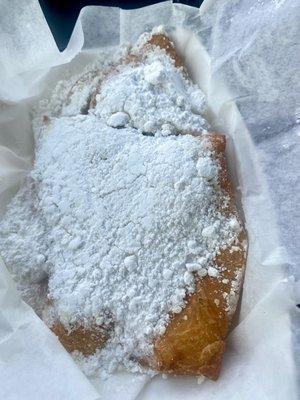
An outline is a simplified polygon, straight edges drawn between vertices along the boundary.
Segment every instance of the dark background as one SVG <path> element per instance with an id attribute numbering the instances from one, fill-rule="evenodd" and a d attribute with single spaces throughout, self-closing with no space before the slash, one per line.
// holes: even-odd
<path id="1" fill-rule="evenodd" d="M 38 0 L 41 6 L 53 35 L 60 50 L 64 50 L 67 45 L 81 8 L 88 5 L 116 6 L 126 9 L 130 9 L 137 8 L 161 2 L 160 0 L 146 0 L 124 1 L 79 0 Z M 199 7 L 203 0 L 179 0 L 174 2 L 182 3 L 193 6 Z"/>

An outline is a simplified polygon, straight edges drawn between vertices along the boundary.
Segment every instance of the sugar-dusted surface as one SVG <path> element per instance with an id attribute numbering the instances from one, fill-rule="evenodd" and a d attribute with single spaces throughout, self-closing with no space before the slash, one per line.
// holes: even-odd
<path id="1" fill-rule="evenodd" d="M 251 132 L 257 139 L 264 138 L 256 147 L 257 153 L 263 155 L 261 162 L 266 168 L 266 175 L 270 178 L 269 189 L 273 191 L 273 200 L 283 207 L 275 213 L 281 219 L 278 227 L 286 229 L 287 235 L 281 243 L 288 247 L 294 245 L 294 255 L 298 255 L 297 208 L 288 205 L 277 198 L 281 186 L 284 200 L 295 205 L 296 185 L 292 180 L 297 158 L 296 143 L 299 138 L 289 122 L 294 123 L 292 90 L 297 90 L 290 76 L 296 77 L 291 57 L 286 56 L 287 52 L 295 52 L 295 30 L 291 29 L 298 16 L 293 5 L 297 2 L 284 2 L 269 0 L 262 4 L 256 1 L 238 2 L 225 7 L 213 6 L 213 15 L 206 15 L 212 11 L 203 9 L 204 14 L 200 21 L 199 10 L 183 9 L 175 16 L 175 7 L 169 2 L 122 14 L 122 23 L 125 30 L 131 32 L 134 38 L 153 21 L 164 23 L 171 13 L 162 11 L 171 9 L 172 19 L 179 26 L 186 21 L 184 26 L 200 36 L 203 43 L 214 43 L 212 67 L 207 73 L 207 80 L 214 81 L 217 97 L 211 96 L 210 105 L 224 105 L 226 121 L 236 121 L 233 108 L 228 108 L 228 100 L 240 99 L 243 109 L 239 108 Z M 283 398 L 297 399 L 293 392 L 296 371 L 293 364 L 290 340 L 290 324 L 288 316 L 287 295 L 291 287 L 285 284 L 281 294 L 275 289 L 278 281 L 277 263 L 271 255 L 280 246 L 274 237 L 274 215 L 262 205 L 270 205 L 269 198 L 263 193 L 264 183 L 257 179 L 256 168 L 248 168 L 249 146 L 243 144 L 248 132 L 239 125 L 229 125 L 227 133 L 232 136 L 239 159 L 236 163 L 241 185 L 244 189 L 243 204 L 246 214 L 251 247 L 241 314 L 242 324 L 234 331 L 234 354 L 228 354 L 221 378 L 218 382 L 207 382 L 197 387 L 194 379 L 176 377 L 163 380 L 158 377 L 144 388 L 139 397 L 147 400 L 151 398 L 172 399 L 211 397 L 218 399 L 248 397 L 263 397 L 267 394 L 279 400 Z M 34 362 L 28 349 L 37 354 L 37 347 L 32 349 L 32 337 L 24 337 L 24 325 L 18 329 L 20 342 L 13 337 L 11 341 L 11 356 L 7 357 L 7 342 L 2 342 L 1 357 L 6 360 L 4 370 L 8 379 L 4 379 L 1 386 L 1 393 L 13 393 L 18 400 L 18 392 L 22 398 L 32 400 L 33 396 L 56 398 L 61 394 L 60 389 L 68 387 L 65 397 L 83 398 L 88 395 L 74 389 L 85 385 L 79 376 L 70 382 L 67 366 L 53 368 L 44 360 L 49 348 L 40 350 L 40 363 Z M 8 47 L 12 54 L 18 54 L 23 66 L 23 53 L 35 63 L 37 50 L 41 49 L 35 41 L 45 24 L 44 19 L 33 18 L 33 12 L 21 13 L 17 12 L 7 13 L 8 26 L 20 27 L 13 30 L 12 39 L 19 33 L 20 39 L 14 51 Z M 128 374 L 127 380 L 113 374 L 111 381 L 98 383 L 99 396 L 105 399 L 134 399 L 142 387 L 134 383 L 135 375 Z M 89 37 L 91 32 L 105 31 L 104 38 L 112 34 L 123 39 L 124 34 L 115 29 L 116 22 L 103 27 L 95 16 L 99 9 L 93 8 L 83 34 Z M 24 127 L 11 125 L 15 135 L 10 135 L 10 143 L 1 136 L 1 145 L 13 148 L 22 156 Z M 189 66 L 200 63 L 205 55 L 195 47 L 189 46 L 185 60 Z M 232 82 L 235 90 L 230 97 L 223 95 L 216 79 L 222 77 L 222 82 Z M 20 370 L 26 375 L 16 374 L 16 349 L 27 358 L 28 362 Z M 6 312 L 3 326 L 5 331 L 9 323 L 16 321 L 15 315 L 4 302 L 1 311 Z M 261 124 L 261 120 L 271 119 L 275 117 L 265 136 Z M 1 162 L 1 170 L 11 187 L 15 182 L 8 174 L 5 167 Z M 53 39 L 48 30 L 45 39 L 43 35 L 43 50 L 47 51 L 47 46 Z M 111 8 L 106 7 L 101 10 L 103 17 L 109 22 Z M 265 104 L 263 96 L 258 97 L 256 88 L 263 94 L 271 95 L 271 102 Z M 241 48 L 242 52 L 238 69 L 233 68 L 236 58 L 232 53 L 239 54 Z M 180 36 L 176 35 L 185 52 L 186 37 Z M 28 21 L 32 31 L 25 34 L 23 28 Z M 1 203 L 6 203 L 3 194 L 4 188 L 1 184 Z M 94 46 L 99 45 L 97 41 L 101 35 L 94 35 Z M 6 59 L 7 71 L 11 72 L 11 63 Z M 20 115 L 18 105 L 13 104 L 16 115 Z M 33 374 L 33 364 L 37 367 L 36 381 Z M 88 13 L 84 9 L 80 17 L 80 22 Z M 266 104 L 272 111 L 271 115 L 264 110 Z M 247 67 L 246 79 L 239 79 L 244 72 Z M 32 88 L 32 81 L 29 77 L 25 82 Z M 2 109 L 2 117 L 7 116 L 7 110 Z M 61 62 L 68 62 L 67 53 Z M 283 149 L 288 140 L 291 147 Z M 41 375 L 44 371 L 46 379 L 41 381 Z M 278 97 L 278 87 L 284 91 Z M 18 343 L 26 344 L 23 351 Z M 50 391 L 44 391 L 47 382 Z M 20 91 L 10 90 L 18 96 Z M 295 157 L 288 158 L 292 150 Z M 25 4 L 26 11 L 29 5 L 27 0 Z M 272 289 L 272 298 L 267 296 Z M 57 380 L 52 376 L 57 371 Z M 52 348 L 53 360 L 56 353 Z M 247 86 L 247 92 L 245 97 L 245 82 Z M 46 57 L 51 62 L 53 57 Z M 245 27 L 245 16 L 248 23 Z M 17 144 L 14 148 L 14 137 Z M 273 162 L 267 166 L 268 160 Z M 7 336 L 11 336 L 7 328 Z M 285 117 L 291 115 L 291 119 Z"/>
<path id="2" fill-rule="evenodd" d="M 202 115 L 205 110 L 205 98 L 198 86 L 191 83 L 187 78 L 182 69 L 174 68 L 174 61 L 161 50 L 156 48 L 148 52 L 141 63 L 126 64 L 119 67 L 118 73 L 111 74 L 103 84 L 100 92 L 96 97 L 96 107 L 92 112 L 111 122 L 111 116 L 122 113 L 125 119 L 122 127 L 128 123 L 133 127 L 146 134 L 167 135 L 179 133 L 186 133 L 199 134 L 209 126 Z"/>
<path id="3" fill-rule="evenodd" d="M 55 307 L 55 316 L 66 326 L 78 323 L 88 326 L 93 321 L 100 325 L 115 324 L 109 347 L 100 356 L 113 361 L 113 366 L 150 351 L 152 337 L 163 333 L 171 312 L 181 312 L 186 294 L 194 290 L 194 278 L 191 269 L 201 276 L 220 248 L 229 244 L 236 238 L 237 230 L 230 217 L 226 217 L 218 211 L 217 206 L 221 194 L 217 184 L 218 166 L 204 136 L 202 140 L 191 136 L 147 137 L 130 128 L 115 130 L 94 116 L 61 117 L 53 124 L 51 133 L 45 139 L 36 158 L 35 167 L 23 188 L 14 200 L 1 226 L 1 248 L 8 264 L 23 283 L 27 279 L 29 285 L 49 275 L 49 296 Z M 210 168 L 202 168 L 205 161 Z"/>
<path id="4" fill-rule="evenodd" d="M 34 126 L 37 148 L 34 169 L 11 206 L 3 223 L 3 233 L 0 240 L 6 260 L 14 273 L 25 298 L 43 317 L 69 351 L 78 350 L 89 356 L 87 360 L 78 353 L 77 358 L 88 374 L 100 370 L 107 374 L 122 364 L 133 371 L 139 369 L 137 361 L 153 354 L 153 341 L 164 334 L 173 315 L 180 314 L 185 307 L 188 296 L 195 291 L 197 281 L 207 278 L 217 281 L 221 280 L 224 266 L 216 263 L 217 256 L 237 239 L 241 228 L 235 212 L 227 214 L 226 208 L 231 199 L 230 193 L 221 187 L 221 175 L 225 171 L 205 130 L 207 125 L 201 114 L 205 111 L 205 99 L 199 88 L 189 81 L 183 68 L 175 68 L 172 43 L 164 36 L 158 36 L 156 40 L 163 40 L 165 48 L 151 42 L 146 51 L 144 43 L 148 36 L 143 35 L 136 47 L 122 50 L 111 61 L 106 60 L 102 66 L 100 60 L 82 74 L 58 83 L 50 98 L 42 101 L 35 111 Z M 228 298 L 222 307 L 229 316 L 235 309 Z M 203 134 L 201 138 L 185 135 L 177 136 L 178 133 Z"/>

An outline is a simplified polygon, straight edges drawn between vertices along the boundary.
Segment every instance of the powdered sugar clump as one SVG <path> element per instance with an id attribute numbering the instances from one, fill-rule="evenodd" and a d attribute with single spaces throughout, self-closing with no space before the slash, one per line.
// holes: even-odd
<path id="1" fill-rule="evenodd" d="M 120 66 L 118 74 L 113 74 L 106 79 L 100 92 L 96 97 L 96 108 L 90 112 L 105 119 L 112 126 L 110 122 L 113 114 L 122 112 L 128 119 L 124 125 L 128 124 L 143 133 L 162 135 L 166 136 L 171 134 L 182 133 L 200 134 L 208 125 L 201 115 L 205 108 L 205 98 L 199 87 L 193 84 L 186 78 L 181 70 L 174 67 L 172 60 L 158 49 L 150 53 L 140 65 L 132 64 Z"/>

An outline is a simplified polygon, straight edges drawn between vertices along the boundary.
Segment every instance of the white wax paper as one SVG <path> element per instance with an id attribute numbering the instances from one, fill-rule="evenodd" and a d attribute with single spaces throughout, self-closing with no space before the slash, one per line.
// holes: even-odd
<path id="1" fill-rule="evenodd" d="M 43 96 L 58 79 L 79 71 L 94 57 L 97 48 L 109 48 L 137 38 L 139 34 L 161 23 L 169 29 L 188 67 L 193 80 L 197 82 L 207 96 L 212 122 L 215 128 L 229 135 L 228 153 L 233 176 L 239 184 L 250 244 L 239 323 L 230 336 L 221 376 L 217 382 L 206 381 L 199 386 L 194 378 L 178 377 L 164 379 L 160 376 L 153 378 L 126 373 L 114 375 L 106 381 L 95 379 L 88 381 L 51 333 L 28 306 L 20 300 L 4 266 L 0 264 L 0 398 L 15 400 L 65 399 L 144 400 L 156 399 L 219 400 L 269 400 L 296 399 L 296 357 L 297 343 L 296 332 L 300 317 L 296 312 L 297 292 L 292 277 L 300 277 L 296 267 L 300 260 L 298 245 L 300 235 L 297 205 L 299 201 L 299 148 L 300 132 L 297 128 L 296 102 L 298 81 L 296 59 L 297 29 L 300 13 L 296 0 L 206 0 L 199 10 L 183 5 L 166 2 L 134 11 L 123 11 L 116 8 L 86 7 L 81 12 L 68 47 L 63 53 L 59 52 L 36 0 L 0 0 L 0 199 L 2 212 L 31 166 L 33 147 L 29 111 L 37 96 Z"/>

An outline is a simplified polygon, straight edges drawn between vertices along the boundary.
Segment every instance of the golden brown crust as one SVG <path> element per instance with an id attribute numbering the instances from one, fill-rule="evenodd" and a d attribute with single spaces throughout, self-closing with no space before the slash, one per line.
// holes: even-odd
<path id="1" fill-rule="evenodd" d="M 222 279 L 227 279 L 230 281 L 226 284 L 208 276 L 198 281 L 195 293 L 187 299 L 187 305 L 181 313 L 173 315 L 171 323 L 168 326 L 165 334 L 156 340 L 155 345 L 155 359 L 151 363 L 152 367 L 157 370 L 162 372 L 174 374 L 182 374 L 203 375 L 214 380 L 218 378 L 221 366 L 222 357 L 225 349 L 225 339 L 228 334 L 232 317 L 228 310 L 228 305 L 224 295 L 230 296 L 231 288 L 231 284 L 235 279 L 235 272 L 243 270 L 245 265 L 245 251 L 240 247 L 238 251 L 230 254 L 230 248 L 221 252 L 217 259 L 217 265 L 226 265 L 226 270 L 222 274 Z"/>
<path id="2" fill-rule="evenodd" d="M 232 317 L 228 309 L 228 298 L 238 296 L 232 289 L 232 282 L 236 282 L 237 274 L 244 271 L 246 260 L 246 251 L 243 246 L 243 242 L 246 237 L 244 229 L 240 234 L 232 252 L 232 246 L 220 252 L 216 259 L 216 264 L 224 269 L 218 279 L 207 276 L 197 281 L 196 292 L 187 298 L 187 305 L 181 313 L 173 315 L 171 322 L 168 326 L 165 334 L 155 341 L 155 355 L 153 367 L 158 371 L 176 374 L 182 374 L 203 375 L 214 380 L 218 378 L 221 366 L 222 357 L 225 349 L 225 340 L 228 333 Z M 233 188 L 228 172 L 226 163 L 225 150 L 226 141 L 225 136 L 218 134 L 207 135 L 207 137 L 212 145 L 221 166 L 220 177 L 220 186 L 230 199 L 226 212 L 237 216 Z"/>
<path id="3" fill-rule="evenodd" d="M 165 50 L 166 54 L 175 62 L 175 67 L 180 68 L 180 67 L 184 67 L 184 64 L 182 59 L 179 55 L 175 48 L 174 44 L 172 42 L 166 35 L 162 34 L 153 34 L 151 38 L 147 43 L 145 47 L 146 52 L 149 48 L 149 44 L 151 46 L 156 46 L 160 48 L 161 49 Z"/>
<path id="4" fill-rule="evenodd" d="M 97 350 L 102 348 L 105 344 L 108 338 L 108 331 L 98 326 L 92 326 L 89 330 L 81 326 L 74 328 L 76 329 L 68 330 L 59 322 L 56 322 L 51 328 L 67 351 L 71 353 L 75 351 L 78 351 L 84 355 L 87 356 L 94 354 Z"/>

